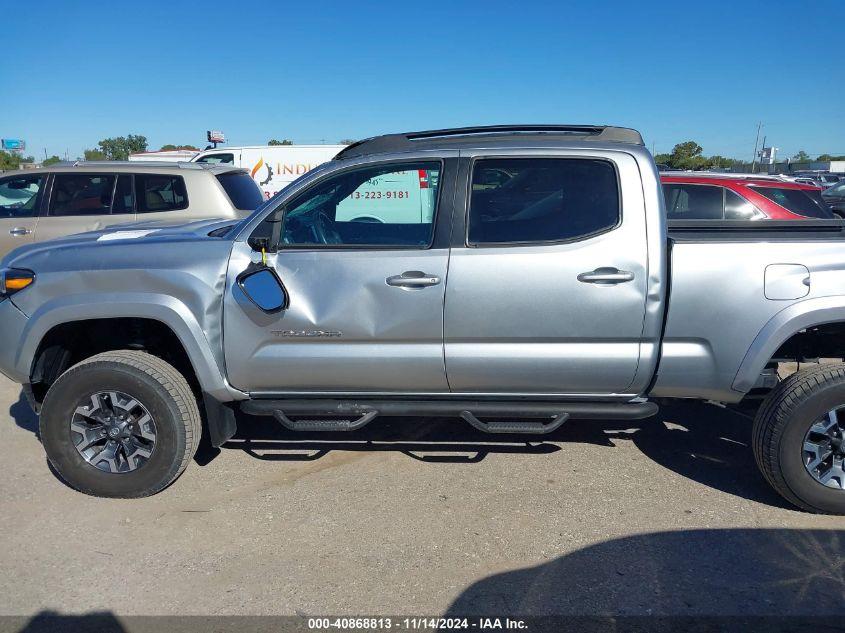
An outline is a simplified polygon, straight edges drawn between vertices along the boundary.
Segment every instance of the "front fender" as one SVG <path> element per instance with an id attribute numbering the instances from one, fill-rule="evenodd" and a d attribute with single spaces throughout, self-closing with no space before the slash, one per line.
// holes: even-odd
<path id="1" fill-rule="evenodd" d="M 807 328 L 834 322 L 845 322 L 845 296 L 828 296 L 794 303 L 773 316 L 760 331 L 753 341 L 742 362 L 732 384 L 732 389 L 741 393 L 746 393 L 752 388 L 761 372 L 780 346 L 796 333 Z"/>
<path id="2" fill-rule="evenodd" d="M 31 363 L 44 336 L 55 326 L 71 322 L 92 319 L 125 318 L 145 318 L 161 322 L 169 327 L 181 342 L 191 362 L 202 390 L 207 394 L 222 402 L 246 398 L 246 394 L 231 387 L 226 381 L 221 349 L 216 355 L 203 329 L 188 306 L 172 296 L 156 293 L 114 293 L 78 294 L 55 298 L 42 304 L 30 315 L 22 332 L 15 360 L 15 374 L 29 377 L 31 370 Z"/>

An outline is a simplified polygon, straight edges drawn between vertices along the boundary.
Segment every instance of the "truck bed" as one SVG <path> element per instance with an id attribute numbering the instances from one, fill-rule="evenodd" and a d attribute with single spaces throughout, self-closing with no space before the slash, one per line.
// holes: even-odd
<path id="1" fill-rule="evenodd" d="M 759 375 L 780 345 L 801 328 L 802 315 L 822 309 L 829 312 L 831 322 L 845 317 L 845 305 L 840 297 L 845 293 L 845 271 L 842 262 L 845 222 L 838 220 L 812 220 L 803 222 L 781 221 L 754 222 L 744 221 L 705 222 L 673 220 L 668 227 L 670 285 L 665 327 L 658 372 L 650 395 L 656 397 L 690 397 L 736 402 L 755 384 Z"/>

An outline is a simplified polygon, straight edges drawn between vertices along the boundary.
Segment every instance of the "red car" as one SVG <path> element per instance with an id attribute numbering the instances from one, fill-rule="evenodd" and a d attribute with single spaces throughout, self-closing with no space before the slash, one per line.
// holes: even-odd
<path id="1" fill-rule="evenodd" d="M 661 174 L 668 219 L 717 220 L 751 220 L 764 219 L 779 220 L 836 219 L 834 215 L 821 196 L 820 188 L 770 177 L 750 175 L 675 173 Z"/>

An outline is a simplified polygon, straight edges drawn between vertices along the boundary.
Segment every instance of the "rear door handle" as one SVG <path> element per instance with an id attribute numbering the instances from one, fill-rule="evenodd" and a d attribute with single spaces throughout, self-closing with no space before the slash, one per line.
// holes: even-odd
<path id="1" fill-rule="evenodd" d="M 577 276 L 578 281 L 602 285 L 613 285 L 634 280 L 634 274 L 628 271 L 620 270 L 614 267 L 601 267 L 592 271 L 582 273 Z"/>
<path id="2" fill-rule="evenodd" d="M 22 227 L 16 227 L 9 230 L 9 234 L 13 236 L 23 236 L 31 234 L 32 230 Z"/>
<path id="3" fill-rule="evenodd" d="M 422 288 L 439 284 L 441 280 L 440 277 L 419 271 L 407 271 L 399 275 L 391 276 L 386 279 L 386 283 L 390 286 L 408 288 Z"/>

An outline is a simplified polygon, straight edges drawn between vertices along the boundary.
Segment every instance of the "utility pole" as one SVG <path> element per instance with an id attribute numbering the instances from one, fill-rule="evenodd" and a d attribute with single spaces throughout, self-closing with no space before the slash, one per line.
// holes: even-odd
<path id="1" fill-rule="evenodd" d="M 757 153 L 757 149 L 759 141 L 759 136 L 762 125 L 762 122 L 758 122 L 756 139 L 755 144 L 754 152 L 752 160 L 752 166 L 751 173 L 755 173 Z"/>

